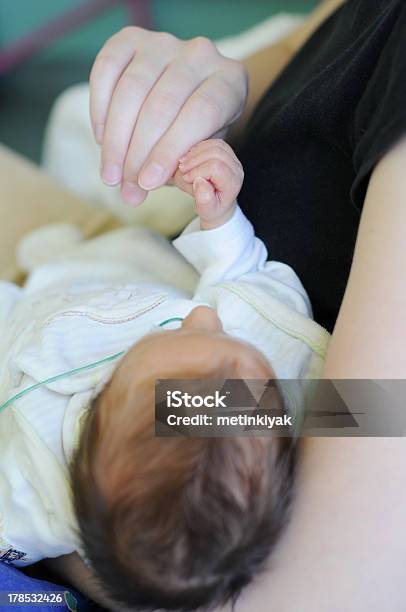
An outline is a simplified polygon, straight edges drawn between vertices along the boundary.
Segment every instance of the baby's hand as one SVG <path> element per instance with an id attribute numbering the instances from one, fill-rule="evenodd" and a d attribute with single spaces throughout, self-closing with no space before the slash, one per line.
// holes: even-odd
<path id="1" fill-rule="evenodd" d="M 179 171 L 184 182 L 192 187 L 196 203 L 196 211 L 200 218 L 202 229 L 212 229 L 220 226 L 230 219 L 234 212 L 236 204 L 236 198 L 240 192 L 244 177 L 244 173 L 240 162 L 229 145 L 220 139 L 211 139 L 202 142 L 191 148 L 187 155 L 181 158 L 179 162 Z"/>

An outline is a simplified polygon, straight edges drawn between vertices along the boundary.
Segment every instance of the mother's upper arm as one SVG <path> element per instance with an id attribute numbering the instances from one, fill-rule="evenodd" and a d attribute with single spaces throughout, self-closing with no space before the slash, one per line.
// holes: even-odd
<path id="1" fill-rule="evenodd" d="M 406 378 L 406 180 L 406 136 L 378 163 L 372 174 L 365 201 L 350 275 L 344 299 L 330 345 L 325 370 L 325 378 Z"/>

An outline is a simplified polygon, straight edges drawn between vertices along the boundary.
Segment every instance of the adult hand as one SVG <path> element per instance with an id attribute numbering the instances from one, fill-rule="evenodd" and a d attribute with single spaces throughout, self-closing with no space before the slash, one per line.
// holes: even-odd
<path id="1" fill-rule="evenodd" d="M 102 179 L 108 185 L 121 184 L 123 199 L 136 206 L 144 201 L 148 191 L 164 185 L 176 171 L 179 159 L 194 145 L 219 133 L 235 121 L 244 109 L 247 95 L 247 76 L 243 65 L 221 55 L 209 39 L 200 37 L 184 41 L 164 32 L 151 32 L 138 27 L 126 27 L 108 40 L 98 54 L 90 75 L 90 114 L 96 140 L 102 147 L 101 159 Z"/>

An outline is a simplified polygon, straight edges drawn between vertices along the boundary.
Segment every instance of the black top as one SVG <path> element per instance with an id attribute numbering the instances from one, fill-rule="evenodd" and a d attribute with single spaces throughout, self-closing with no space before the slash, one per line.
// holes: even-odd
<path id="1" fill-rule="evenodd" d="M 267 245 L 270 258 L 288 263 L 297 272 L 310 296 L 316 320 L 331 331 L 340 307 L 349 273 L 361 211 L 371 173 L 376 163 L 406 130 L 406 0 L 349 0 L 319 28 L 271 87 L 257 107 L 249 124 L 239 154 L 245 170 L 245 182 L 239 198 L 240 205 L 254 224 L 257 234 Z"/>

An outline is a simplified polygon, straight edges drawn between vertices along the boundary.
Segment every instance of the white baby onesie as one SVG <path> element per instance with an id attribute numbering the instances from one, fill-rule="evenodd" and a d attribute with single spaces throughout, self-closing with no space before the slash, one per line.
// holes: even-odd
<path id="1" fill-rule="evenodd" d="M 320 374 L 329 338 L 327 332 L 312 320 L 308 297 L 296 274 L 285 264 L 267 260 L 267 251 L 239 207 L 223 227 L 201 232 L 198 218 L 191 223 L 173 245 L 143 229 L 118 230 L 77 246 L 58 260 L 34 270 L 23 290 L 7 283 L 0 283 L 0 332 L 2 340 L 0 350 L 0 406 L 11 400 L 0 413 L 0 560 L 21 565 L 73 552 L 79 548 L 75 519 L 72 509 L 68 467 L 80 433 L 80 422 L 91 401 L 111 376 L 122 354 L 141 338 L 162 324 L 174 327 L 198 304 L 207 304 L 215 308 L 227 332 L 256 346 L 270 360 L 278 379 L 318 378 Z M 49 382 L 13 400 L 15 396 L 45 379 Z M 84 366 L 105 360 L 95 369 L 81 370 Z M 74 375 L 61 378 L 57 376 L 76 370 Z"/>

